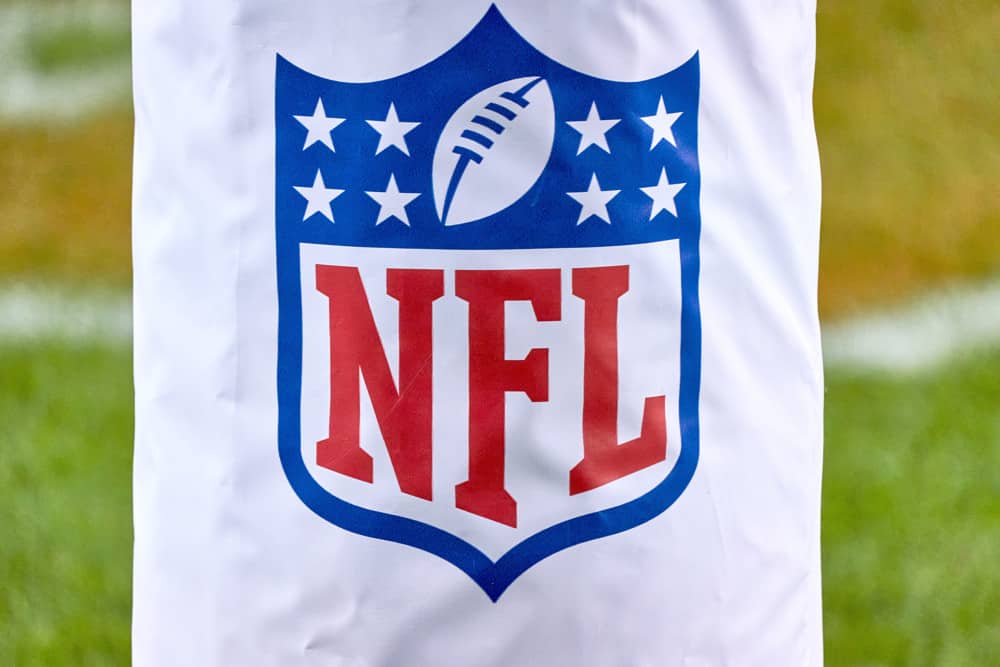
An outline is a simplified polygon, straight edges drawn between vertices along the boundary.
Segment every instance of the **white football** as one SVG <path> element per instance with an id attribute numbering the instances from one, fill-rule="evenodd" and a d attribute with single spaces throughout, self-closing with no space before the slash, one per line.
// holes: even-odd
<path id="1" fill-rule="evenodd" d="M 553 147 L 555 128 L 554 104 L 548 84 L 542 77 L 524 77 L 497 84 L 478 93 L 461 105 L 448 121 L 438 141 L 433 162 L 433 189 L 438 216 L 445 225 L 457 225 L 477 221 L 499 212 L 518 201 L 536 182 L 547 164 Z"/>

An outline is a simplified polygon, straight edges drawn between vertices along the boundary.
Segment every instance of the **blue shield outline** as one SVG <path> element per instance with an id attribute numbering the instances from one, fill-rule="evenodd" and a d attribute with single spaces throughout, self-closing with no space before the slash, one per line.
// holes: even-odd
<path id="1" fill-rule="evenodd" d="M 684 491 L 695 473 L 699 457 L 699 403 L 701 364 L 701 327 L 699 297 L 700 189 L 697 148 L 699 64 L 697 55 L 670 73 L 641 82 L 622 83 L 598 79 L 566 67 L 542 54 L 516 32 L 493 6 L 477 26 L 457 44 L 432 62 L 400 76 L 378 82 L 345 84 L 311 75 L 278 55 L 276 66 L 276 229 L 279 314 L 277 382 L 279 459 L 288 480 L 301 501 L 319 516 L 349 532 L 416 547 L 443 558 L 465 572 L 495 603 L 516 579 L 535 564 L 565 548 L 632 529 L 666 511 Z M 302 302 L 299 249 L 301 243 L 364 247 L 459 249 L 502 249 L 612 246 L 675 239 L 679 242 L 682 291 L 679 412 L 682 447 L 677 462 L 664 479 L 648 493 L 618 506 L 566 520 L 525 538 L 495 562 L 470 543 L 438 527 L 409 518 L 368 509 L 344 501 L 323 488 L 310 474 L 302 455 L 300 415 L 302 384 Z M 385 113 L 387 95 L 426 100 L 451 111 L 484 85 L 537 74 L 571 88 L 607 93 L 604 97 L 655 106 L 658 90 L 676 91 L 683 117 L 675 124 L 678 149 L 663 145 L 658 148 L 671 176 L 678 173 L 687 186 L 677 198 L 679 217 L 656 226 L 647 225 L 651 204 L 638 197 L 619 203 L 625 227 L 564 225 L 539 233 L 538 216 L 566 220 L 565 201 L 543 193 L 566 188 L 557 179 L 568 170 L 559 162 L 576 152 L 572 134 L 558 135 L 546 174 L 518 203 L 482 222 L 446 228 L 438 222 L 430 194 L 417 199 L 412 228 L 400 226 L 314 225 L 302 220 L 303 203 L 293 186 L 310 182 L 318 166 L 302 148 L 302 129 L 292 114 L 308 114 L 317 97 L 340 96 L 354 117 L 378 118 Z M 423 193 L 431 193 L 430 170 L 392 154 L 394 174 Z M 623 150 L 652 151 L 635 113 L 624 120 L 621 132 L 633 133 Z M 362 168 L 336 171 L 345 181 L 327 185 L 364 191 L 371 184 Z M 432 153 L 439 129 L 430 122 L 422 135 L 414 134 L 411 153 Z M 359 197 L 343 204 L 342 219 L 370 215 L 372 202 Z M 634 160 L 601 161 L 602 172 L 631 179 Z M 339 146 L 329 160 L 361 159 L 350 146 Z M 472 72 L 465 81 L 439 74 L 448 71 Z M 572 109 L 579 119 L 587 110 Z"/>

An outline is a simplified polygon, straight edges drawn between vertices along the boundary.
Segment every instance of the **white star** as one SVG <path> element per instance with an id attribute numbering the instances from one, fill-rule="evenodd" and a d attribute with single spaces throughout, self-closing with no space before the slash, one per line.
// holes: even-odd
<path id="1" fill-rule="evenodd" d="M 380 224 L 393 216 L 409 227 L 409 220 L 405 209 L 408 204 L 418 197 L 421 193 L 404 193 L 399 191 L 394 175 L 390 174 L 389 182 L 384 192 L 375 192 L 371 191 L 365 192 L 380 205 L 380 209 L 376 224 Z"/>
<path id="2" fill-rule="evenodd" d="M 578 155 L 592 145 L 596 145 L 607 153 L 611 152 L 607 141 L 606 134 L 609 130 L 619 123 L 621 119 L 601 119 L 595 102 L 593 101 L 587 117 L 584 121 L 567 121 L 568 125 L 581 134 L 580 142 L 577 154 Z"/>
<path id="3" fill-rule="evenodd" d="M 686 183 L 669 183 L 664 167 L 661 171 L 661 173 L 658 183 L 652 186 L 640 188 L 644 194 L 652 199 L 653 203 L 650 215 L 650 220 L 652 220 L 662 211 L 667 211 L 675 217 L 677 217 L 677 211 L 675 201 L 676 195 L 685 187 Z"/>
<path id="4" fill-rule="evenodd" d="M 676 147 L 676 141 L 673 132 L 672 127 L 676 120 L 681 117 L 682 112 L 672 113 L 666 112 L 662 95 L 659 100 L 655 115 L 642 117 L 642 120 L 653 129 L 653 135 L 650 150 L 653 150 L 660 142 L 664 140 Z"/>
<path id="5" fill-rule="evenodd" d="M 602 191 L 595 172 L 591 180 L 587 191 L 566 193 L 582 205 L 581 212 L 577 224 L 577 226 L 592 216 L 596 216 L 610 225 L 610 219 L 607 204 L 619 194 L 621 190 Z"/>
<path id="6" fill-rule="evenodd" d="M 308 201 L 303 218 L 303 222 L 317 213 L 323 214 L 330 222 L 334 222 L 331 206 L 331 202 L 342 194 L 345 190 L 327 188 L 321 173 L 318 169 L 312 186 L 294 186 L 295 190 Z"/>
<path id="7" fill-rule="evenodd" d="M 303 151 L 316 143 L 321 143 L 327 146 L 331 151 L 335 151 L 331 134 L 332 130 L 344 122 L 344 118 L 327 117 L 321 97 L 317 102 L 312 116 L 297 115 L 293 117 L 308 130 L 307 136 L 303 147 Z"/>
<path id="8" fill-rule="evenodd" d="M 409 157 L 409 150 L 404 136 L 421 124 L 417 122 L 404 122 L 399 119 L 393 103 L 390 104 L 385 121 L 368 120 L 367 123 L 380 134 L 379 144 L 376 150 L 376 156 L 391 146 L 396 147 Z"/>

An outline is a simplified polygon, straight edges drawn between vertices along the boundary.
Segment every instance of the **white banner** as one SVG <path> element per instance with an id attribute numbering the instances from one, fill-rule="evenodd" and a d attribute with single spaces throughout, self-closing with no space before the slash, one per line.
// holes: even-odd
<path id="1" fill-rule="evenodd" d="M 135 239 L 136 394 L 134 658 L 137 665 L 821 665 L 819 496 L 822 449 L 822 377 L 816 304 L 819 174 L 810 103 L 814 54 L 813 3 L 785 0 L 760 11 L 734 2 L 568 0 L 324 2 L 267 3 L 256 0 L 135 2 L 133 6 L 136 98 Z"/>

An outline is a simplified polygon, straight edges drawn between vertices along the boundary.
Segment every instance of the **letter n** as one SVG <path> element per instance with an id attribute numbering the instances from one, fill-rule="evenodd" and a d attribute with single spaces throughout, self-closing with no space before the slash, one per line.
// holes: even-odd
<path id="1" fill-rule="evenodd" d="M 369 483 L 373 482 L 373 460 L 360 446 L 360 377 L 364 380 L 400 490 L 406 494 L 432 500 L 432 303 L 443 295 L 443 270 L 387 269 L 387 293 L 399 302 L 399 385 L 394 381 L 358 269 L 353 267 L 317 265 L 316 270 L 317 289 L 329 298 L 330 348 L 330 404 L 329 437 L 317 443 L 317 465 Z"/>

